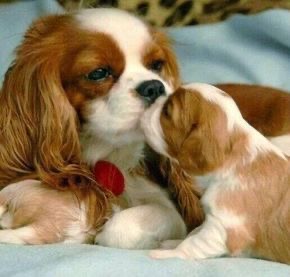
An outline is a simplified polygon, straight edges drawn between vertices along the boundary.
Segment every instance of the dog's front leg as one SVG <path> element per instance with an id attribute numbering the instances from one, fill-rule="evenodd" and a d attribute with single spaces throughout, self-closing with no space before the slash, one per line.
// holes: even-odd
<path id="1" fill-rule="evenodd" d="M 172 239 L 181 239 L 185 237 L 186 233 L 186 227 L 181 217 L 175 209 L 174 207 L 170 208 L 159 204 L 147 204 L 134 207 L 115 213 L 111 219 L 105 224 L 102 231 L 95 237 L 95 243 L 104 246 L 131 249 L 153 249 L 158 247 L 162 241 Z"/>
<path id="2" fill-rule="evenodd" d="M 201 259 L 217 257 L 228 254 L 228 251 L 226 245 L 226 231 L 220 220 L 214 217 L 215 216 L 208 215 L 204 223 L 199 227 L 189 234 L 187 238 L 176 247 L 175 249 L 165 250 L 160 249 L 151 251 L 150 256 L 157 259 L 178 258 L 190 260 L 197 260 Z"/>

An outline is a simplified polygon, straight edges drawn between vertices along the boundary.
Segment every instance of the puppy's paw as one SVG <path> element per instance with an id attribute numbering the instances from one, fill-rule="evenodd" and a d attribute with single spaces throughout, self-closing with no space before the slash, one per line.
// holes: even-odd
<path id="1" fill-rule="evenodd" d="M 161 241 L 160 248 L 163 249 L 173 249 L 177 247 L 182 241 L 183 240 L 166 240 L 162 242 Z"/>
<path id="2" fill-rule="evenodd" d="M 149 256 L 155 259 L 164 259 L 175 258 L 184 259 L 188 259 L 188 257 L 185 252 L 181 251 L 183 250 L 175 249 L 171 249 L 173 250 L 154 250 L 150 251 Z"/>

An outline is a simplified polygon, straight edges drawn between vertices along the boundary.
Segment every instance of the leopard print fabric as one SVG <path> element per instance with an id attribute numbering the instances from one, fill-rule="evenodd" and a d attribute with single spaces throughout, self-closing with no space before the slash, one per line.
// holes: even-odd
<path id="1" fill-rule="evenodd" d="M 143 18 L 148 22 L 156 26 L 177 26 L 192 25 L 216 22 L 223 20 L 234 14 L 250 14 L 257 13 L 264 10 L 274 8 L 279 8 L 290 9 L 290 0 L 58 0 L 59 3 L 69 10 L 74 10 L 80 8 L 99 7 L 108 6 L 117 7 L 134 13 Z"/>

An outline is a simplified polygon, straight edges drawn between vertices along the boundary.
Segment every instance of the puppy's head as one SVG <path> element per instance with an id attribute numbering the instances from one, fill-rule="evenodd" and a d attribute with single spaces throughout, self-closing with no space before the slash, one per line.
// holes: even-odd
<path id="1" fill-rule="evenodd" d="M 13 174 L 8 172 L 7 167 L 24 175 L 35 170 L 35 167 L 43 168 L 47 171 L 52 169 L 56 172 L 63 171 L 64 164 L 77 163 L 80 159 L 79 130 L 91 137 L 98 137 L 116 146 L 129 143 L 143 138 L 139 126 L 139 118 L 146 108 L 162 95 L 170 94 L 179 82 L 176 60 L 166 37 L 161 33 L 152 29 L 136 18 L 127 13 L 113 9 L 92 9 L 81 11 L 75 14 L 48 16 L 37 21 L 30 27 L 17 51 L 15 61 L 6 75 L 1 94 L 0 126 L 1 130 L 0 138 L 4 143 L 0 165 L 3 164 L 3 173 L 13 179 Z M 73 168 L 77 173 L 79 168 Z"/>
<path id="2" fill-rule="evenodd" d="M 148 143 L 158 152 L 170 158 L 178 161 L 185 170 L 195 175 L 201 175 L 207 173 L 216 169 L 222 165 L 231 149 L 232 145 L 234 126 L 243 120 L 239 111 L 233 100 L 224 92 L 212 86 L 203 84 L 192 84 L 180 88 L 168 98 L 164 97 L 159 99 L 144 115 L 142 119 L 142 126 Z"/>

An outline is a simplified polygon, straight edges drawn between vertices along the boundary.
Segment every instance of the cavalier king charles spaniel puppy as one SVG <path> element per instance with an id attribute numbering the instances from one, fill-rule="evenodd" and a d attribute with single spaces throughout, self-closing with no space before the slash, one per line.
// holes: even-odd
<path id="1" fill-rule="evenodd" d="M 17 50 L 15 60 L 7 72 L 0 95 L 0 187 L 5 189 L 1 191 L 1 222 L 0 241 L 15 243 L 43 243 L 65 241 L 88 241 L 95 234 L 100 225 L 104 225 L 94 241 L 101 245 L 125 248 L 155 248 L 162 240 L 181 239 L 187 234 L 183 219 L 191 228 L 200 225 L 204 218 L 199 199 L 201 193 L 198 187 L 183 185 L 192 183 L 190 177 L 165 158 L 160 158 L 161 172 L 156 170 L 155 154 L 147 150 L 139 120 L 148 107 L 162 96 L 171 94 L 180 84 L 177 62 L 167 37 L 126 12 L 114 9 L 100 9 L 79 10 L 75 13 L 48 16 L 35 21 L 25 35 L 23 41 Z M 117 200 L 99 187 L 94 180 L 92 169 L 97 161 L 112 162 L 123 174 L 125 181 L 125 191 Z M 261 101 L 256 101 L 257 106 L 252 105 L 253 116 L 248 119 L 267 118 L 253 123 L 266 127 L 270 118 L 281 119 L 280 107 L 285 101 L 276 102 L 275 112 L 268 114 Z M 243 86 L 237 88 L 239 95 L 251 89 Z M 159 185 L 163 182 L 171 190 L 173 197 Z M 275 130 L 270 130 L 268 135 L 281 135 Z M 247 113 L 249 107 L 245 104 L 241 111 Z M 182 193 L 175 188 L 188 187 Z M 228 89 L 236 91 L 235 86 Z M 123 203 L 121 207 L 115 201 Z"/>
<path id="2" fill-rule="evenodd" d="M 150 256 L 160 259 L 175 257 L 191 260 L 218 257 L 226 255 L 248 255 L 286 263 L 290 263 L 290 157 L 285 154 L 277 147 L 244 120 L 236 104 L 230 96 L 223 91 L 210 85 L 193 83 L 180 88 L 170 97 L 162 97 L 145 112 L 142 121 L 142 125 L 147 141 L 155 150 L 178 164 L 190 177 L 195 178 L 203 191 L 201 200 L 205 213 L 205 222 L 197 228 L 183 241 L 176 242 L 172 241 L 164 242 L 164 247 L 172 247 L 177 244 L 176 249 L 158 250 L 153 250 Z"/>
<path id="3" fill-rule="evenodd" d="M 0 225 L 2 230 L 0 230 L 0 243 L 27 244 L 72 243 L 93 243 L 96 235 L 111 214 L 110 206 L 107 203 L 106 195 L 98 188 L 90 188 L 79 190 L 65 190 L 61 191 L 48 186 L 37 180 L 27 180 L 11 184 L 0 191 Z"/>

